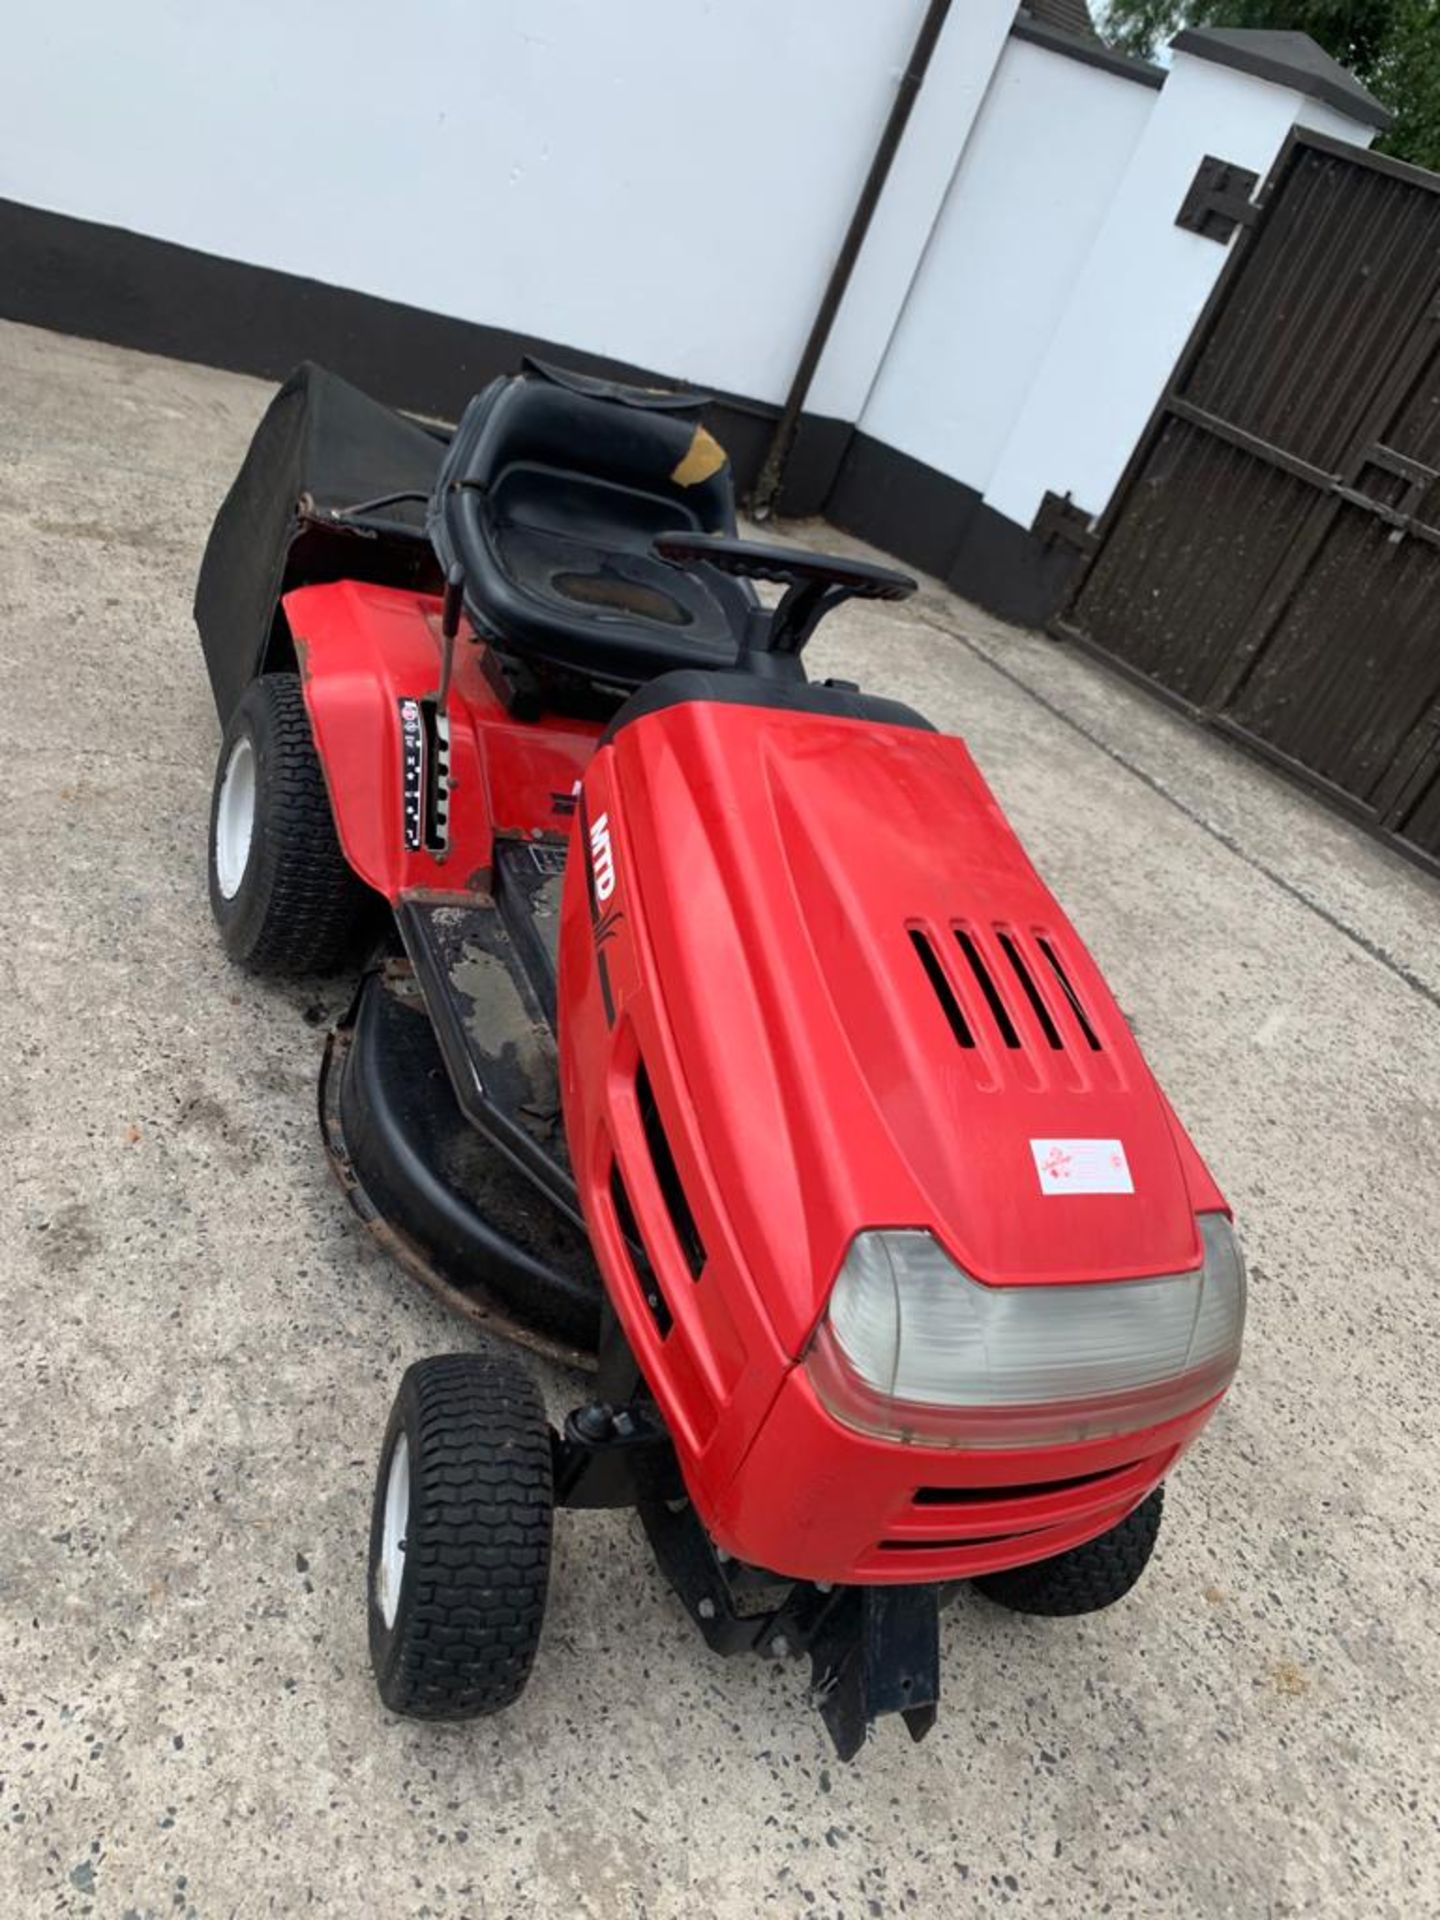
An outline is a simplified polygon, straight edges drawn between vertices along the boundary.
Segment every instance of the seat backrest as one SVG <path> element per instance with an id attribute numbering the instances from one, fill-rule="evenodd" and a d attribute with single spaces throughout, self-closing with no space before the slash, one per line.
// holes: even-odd
<path id="1" fill-rule="evenodd" d="M 734 534 L 735 524 L 734 484 L 726 454 L 698 420 L 706 397 L 658 394 L 561 376 L 532 362 L 526 374 L 492 383 L 468 405 L 439 476 L 438 494 L 458 481 L 483 491 L 496 491 L 509 469 L 539 467 L 605 482 L 671 502 L 697 530 Z"/>

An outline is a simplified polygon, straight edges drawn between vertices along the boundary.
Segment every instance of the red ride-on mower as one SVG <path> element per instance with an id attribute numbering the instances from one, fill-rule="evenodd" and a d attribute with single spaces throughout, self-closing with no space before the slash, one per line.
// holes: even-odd
<path id="1" fill-rule="evenodd" d="M 493 1713 L 521 1693 L 541 1637 L 554 1507 L 636 1506 L 664 1573 L 713 1650 L 808 1656 L 827 1729 L 849 1758 L 878 1714 L 897 1710 L 918 1739 L 936 1716 L 939 1607 L 960 1581 L 1035 1615 L 1081 1614 L 1126 1594 L 1151 1556 L 1167 1473 L 1213 1412 L 1240 1355 L 1246 1281 L 1226 1203 L 1148 1070 L 1094 963 L 1034 870 L 963 746 L 899 703 L 805 676 L 803 648 L 820 618 L 848 598 L 901 599 L 914 583 L 882 567 L 737 539 L 731 473 L 692 396 L 633 390 L 534 364 L 479 394 L 448 441 L 309 367 L 277 396 L 215 525 L 196 610 L 224 729 L 211 824 L 211 902 L 231 956 L 270 973 L 368 967 L 325 1058 L 320 1114 L 329 1151 L 351 1203 L 404 1265 L 485 1328 L 595 1372 L 558 1433 L 517 1353 L 493 1344 L 408 1369 L 384 1439 L 370 1541 L 370 1631 L 379 1692 L 393 1710 L 434 1719 Z"/>

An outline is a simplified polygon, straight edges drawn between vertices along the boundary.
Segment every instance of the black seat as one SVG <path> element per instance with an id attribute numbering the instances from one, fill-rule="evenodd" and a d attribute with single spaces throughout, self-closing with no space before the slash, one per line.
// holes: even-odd
<path id="1" fill-rule="evenodd" d="M 670 669 L 733 667 L 757 596 L 747 581 L 669 564 L 650 549 L 661 533 L 735 535 L 734 487 L 726 455 L 699 423 L 706 397 L 629 388 L 527 361 L 524 374 L 492 383 L 469 404 L 438 475 L 426 523 L 442 567 L 463 569 L 465 607 L 475 627 L 517 657 L 629 688 Z"/>

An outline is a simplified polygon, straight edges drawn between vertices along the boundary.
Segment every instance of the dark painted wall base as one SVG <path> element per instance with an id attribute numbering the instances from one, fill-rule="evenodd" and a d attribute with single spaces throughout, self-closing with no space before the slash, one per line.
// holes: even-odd
<path id="1" fill-rule="evenodd" d="M 835 524 L 935 576 L 988 610 L 1019 624 L 1041 626 L 1059 610 L 1080 563 L 1079 551 L 1060 542 L 1045 542 L 986 504 L 978 491 L 856 430 L 823 510 Z"/>
<path id="2" fill-rule="evenodd" d="M 527 351 L 621 381 L 682 387 L 688 384 L 656 371 L 131 233 L 0 199 L 0 317 L 277 381 L 302 359 L 316 359 L 389 405 L 444 419 L 456 419 L 470 396 L 494 376 L 514 370 Z M 1065 545 L 1048 546 L 986 506 L 974 490 L 832 418 L 802 415 L 778 507 L 794 518 L 825 513 L 835 524 L 933 575 L 1002 616 L 1039 625 L 1058 609 L 1080 557 Z M 717 396 L 708 421 L 730 454 L 742 496 L 759 475 L 779 408 L 729 394 Z"/>
<path id="3" fill-rule="evenodd" d="M 515 371 L 527 351 L 616 380 L 683 388 L 690 384 L 665 374 L 496 327 L 486 326 L 0 199 L 0 317 L 277 381 L 305 358 L 319 361 L 385 403 L 439 419 L 456 419 L 473 393 L 499 374 Z M 805 415 L 796 440 L 781 510 L 802 515 L 817 512 L 830 487 L 850 429 L 843 422 Z M 736 395 L 719 395 L 708 422 L 730 453 L 742 493 L 753 483 L 764 458 L 780 408 Z"/>
<path id="4" fill-rule="evenodd" d="M 1018 625 L 1043 627 L 1061 608 L 1084 559 L 1078 549 L 1060 542 L 1046 542 L 981 501 L 977 504 L 946 580 L 953 589 L 990 611 Z"/>
<path id="5" fill-rule="evenodd" d="M 904 561 L 942 579 L 946 579 L 967 525 L 980 498 L 977 492 L 856 429 L 826 504 L 825 513 L 838 527 L 870 541 Z"/>

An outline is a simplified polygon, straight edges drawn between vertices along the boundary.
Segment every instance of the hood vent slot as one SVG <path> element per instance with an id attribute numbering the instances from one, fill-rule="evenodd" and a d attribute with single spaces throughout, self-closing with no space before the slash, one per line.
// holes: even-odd
<path id="1" fill-rule="evenodd" d="M 624 1244 L 636 1281 L 661 1338 L 665 1338 L 671 1330 L 673 1319 L 646 1254 L 630 1200 L 617 1161 L 612 1158 L 610 1178 L 611 1199 Z"/>
<path id="2" fill-rule="evenodd" d="M 1002 1041 L 1008 1049 L 1017 1050 L 1021 1047 L 1020 1036 L 998 990 L 985 959 L 973 937 L 964 929 L 956 928 L 955 937 L 984 996 Z"/>
<path id="3" fill-rule="evenodd" d="M 1102 1044 L 1086 1013 L 1083 1005 L 1063 966 L 1053 945 L 1046 936 L 1037 934 L 1036 939 L 1038 947 L 1051 968 L 1090 1049 L 1096 1052 L 1102 1051 Z"/>
<path id="4" fill-rule="evenodd" d="M 655 1099 L 647 1071 L 642 1060 L 636 1069 L 635 1094 L 656 1180 L 676 1237 L 693 1279 L 699 1280 L 705 1264 L 706 1252 L 687 1199 Z"/>
<path id="5" fill-rule="evenodd" d="M 1007 1051 L 1023 1056 L 1012 1066 L 1026 1084 L 1042 1084 L 1045 1070 L 1039 1065 L 1046 1052 L 1067 1056 L 1055 1065 L 1066 1085 L 1086 1085 L 1083 1074 L 1076 1080 L 1079 1035 L 1092 1053 L 1103 1052 L 1103 1043 L 1061 959 L 1052 937 L 1033 928 L 1024 933 L 1005 923 L 977 927 L 951 923 L 953 937 L 970 976 L 944 960 L 945 950 L 932 932 L 913 924 L 906 928 L 910 942 L 959 1047 L 991 1056 L 995 1037 Z M 993 1025 L 993 1037 L 969 985 L 972 979 Z"/>
<path id="6" fill-rule="evenodd" d="M 997 928 L 997 938 L 1026 996 L 1048 1044 L 1054 1050 L 1062 1049 L 1063 1041 L 1053 1018 L 1041 995 L 1022 954 L 1012 934 Z"/>
<path id="7" fill-rule="evenodd" d="M 956 996 L 927 935 L 919 928 L 910 928 L 909 937 L 958 1043 L 963 1048 L 972 1049 L 976 1043 Z"/>

